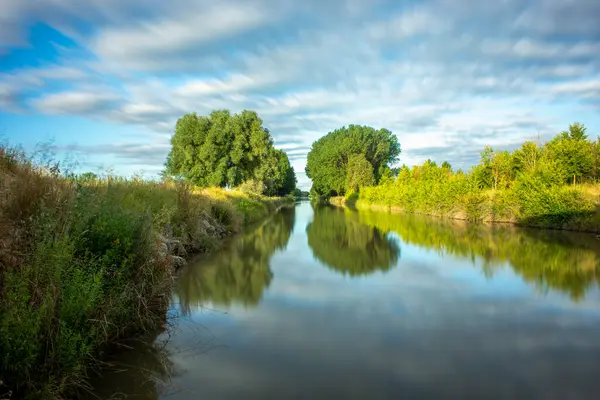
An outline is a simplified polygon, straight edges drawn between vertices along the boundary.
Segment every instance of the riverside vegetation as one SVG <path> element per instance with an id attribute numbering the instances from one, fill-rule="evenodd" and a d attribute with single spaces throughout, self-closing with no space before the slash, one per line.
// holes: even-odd
<path id="1" fill-rule="evenodd" d="M 87 391 L 86 377 L 113 345 L 125 339 L 151 332 L 164 324 L 172 286 L 174 267 L 183 264 L 189 254 L 210 251 L 216 247 L 224 236 L 242 229 L 244 225 L 257 221 L 293 200 L 292 196 L 270 197 L 266 195 L 285 195 L 295 190 L 295 176 L 285 153 L 275 150 L 270 136 L 255 113 L 247 111 L 233 117 L 228 111 L 217 111 L 209 117 L 185 116 L 178 121 L 163 181 L 145 181 L 137 178 L 99 177 L 90 173 L 79 175 L 61 173 L 59 164 L 40 165 L 20 151 L 5 147 L 0 148 L 0 347 L 0 399 L 25 398 L 60 398 Z M 211 154 L 211 163 L 200 164 L 193 154 Z M 224 190 L 225 186 L 238 186 L 239 190 Z M 226 140 L 214 143 L 216 136 Z M 209 178 L 202 180 L 199 171 Z"/>
<path id="2" fill-rule="evenodd" d="M 506 222 L 528 226 L 600 232 L 600 187 L 597 182 L 600 177 L 600 140 L 590 141 L 584 125 L 575 123 L 545 144 L 527 142 L 514 151 L 495 151 L 489 146 L 482 152 L 480 162 L 468 171 L 454 170 L 447 161 L 440 164 L 428 159 L 422 166 L 391 168 L 400 152 L 392 137 L 377 138 L 369 127 L 353 127 L 333 132 L 314 143 L 308 158 L 307 173 L 314 181 L 313 194 L 324 197 L 344 196 L 330 199 L 334 203 L 353 202 L 359 207 L 379 207 L 406 212 L 473 221 Z M 363 148 L 355 145 L 366 138 L 375 139 L 374 144 Z M 373 148 L 383 149 L 384 156 L 374 156 Z"/>

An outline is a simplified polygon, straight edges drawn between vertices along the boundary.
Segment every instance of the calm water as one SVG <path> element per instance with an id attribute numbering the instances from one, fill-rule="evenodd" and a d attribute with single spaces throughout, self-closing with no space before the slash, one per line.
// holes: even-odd
<path id="1" fill-rule="evenodd" d="M 301 203 L 293 209 L 284 210 L 256 228 L 232 239 L 222 250 L 199 259 L 183 271 L 175 290 L 172 310 L 174 329 L 157 337 L 155 346 L 142 346 L 113 360 L 116 371 L 106 373 L 97 386 L 97 395 L 104 399 L 115 393 L 137 399 L 344 398 L 516 398 L 572 399 L 600 397 L 600 293 L 597 287 L 600 274 L 600 241 L 595 236 L 502 227 L 476 227 L 421 217 L 349 210 Z"/>

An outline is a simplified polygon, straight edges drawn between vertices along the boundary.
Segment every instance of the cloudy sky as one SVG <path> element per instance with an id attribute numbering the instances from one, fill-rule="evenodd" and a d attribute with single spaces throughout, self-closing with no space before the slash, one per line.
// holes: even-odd
<path id="1" fill-rule="evenodd" d="M 593 136 L 600 132 L 600 0 L 426 0 L 422 2 L 398 0 L 225 0 L 221 1 L 189 0 L 2 0 L 0 10 L 0 135 L 10 142 L 32 150 L 36 143 L 52 141 L 55 150 L 65 150 L 80 161 L 83 169 L 111 168 L 124 175 L 140 171 L 153 174 L 161 170 L 176 119 L 190 110 L 205 114 L 216 108 L 256 110 L 272 133 L 277 147 L 287 150 L 303 188 L 311 186 L 303 172 L 307 153 L 313 140 L 338 127 L 354 123 L 388 128 L 398 135 L 403 149 L 402 163 L 415 164 L 427 158 L 450 161 L 455 167 L 469 167 L 485 144 L 508 149 L 526 140 L 539 137 L 543 141 L 576 120 L 586 124 Z"/>

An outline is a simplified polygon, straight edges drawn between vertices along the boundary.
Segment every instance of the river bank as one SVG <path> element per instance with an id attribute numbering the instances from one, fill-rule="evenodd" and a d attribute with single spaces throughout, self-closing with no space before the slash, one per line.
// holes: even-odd
<path id="1" fill-rule="evenodd" d="M 292 198 L 272 198 L 213 188 L 199 190 L 177 182 L 152 182 L 134 179 L 65 176 L 56 169 L 36 165 L 17 152 L 0 148 L 0 291 L 0 399 L 25 398 L 56 398 L 85 390 L 87 372 L 102 359 L 107 348 L 123 339 L 150 331 L 164 323 L 176 267 L 183 265 L 187 256 L 216 249 L 223 238 L 272 213 L 283 205 L 292 202 Z"/>
<path id="2" fill-rule="evenodd" d="M 444 219 L 459 220 L 482 223 L 495 223 L 519 226 L 593 233 L 600 233 L 600 185 L 579 185 L 551 187 L 538 187 L 497 190 L 472 189 L 468 192 L 452 191 L 450 187 L 419 187 L 424 185 L 409 186 L 396 183 L 390 183 L 382 185 L 362 188 L 360 193 L 352 193 L 344 197 L 332 197 L 327 200 L 332 205 L 374 210 L 430 216 Z"/>

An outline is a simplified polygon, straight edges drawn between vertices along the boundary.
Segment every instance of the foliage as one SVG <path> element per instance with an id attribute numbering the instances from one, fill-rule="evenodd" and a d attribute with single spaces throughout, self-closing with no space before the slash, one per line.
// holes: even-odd
<path id="1" fill-rule="evenodd" d="M 360 222 L 358 213 L 328 206 L 313 205 L 314 211 L 314 219 L 306 228 L 308 243 L 312 250 L 315 257 L 329 267 L 336 271 L 353 276 L 367 274 L 377 270 L 387 271 L 395 265 L 399 258 L 400 251 L 398 245 L 384 233 L 377 229 Z"/>
<path id="2" fill-rule="evenodd" d="M 348 159 L 346 183 L 346 191 L 358 192 L 361 187 L 373 186 L 375 183 L 375 177 L 373 173 L 373 167 L 365 157 L 363 154 L 352 154 Z"/>
<path id="3" fill-rule="evenodd" d="M 227 110 L 215 110 L 208 116 L 199 116 L 195 113 L 187 113 L 177 121 L 175 132 L 171 140 L 172 147 L 165 164 L 165 174 L 174 177 L 182 177 L 194 185 L 202 187 L 216 186 L 225 187 L 236 187 L 246 181 L 255 179 L 265 183 L 265 195 L 283 195 L 291 193 L 295 187 L 295 173 L 289 162 L 287 155 L 283 151 L 274 149 L 270 133 L 263 125 L 256 112 L 245 110 L 238 114 L 232 114 Z"/>
<path id="4" fill-rule="evenodd" d="M 248 180 L 241 184 L 237 189 L 243 193 L 250 194 L 259 195 L 263 193 L 265 189 L 265 184 L 261 181 L 253 179 L 252 180 Z"/>
<path id="5" fill-rule="evenodd" d="M 348 165 L 349 161 L 353 155 L 362 155 L 371 165 L 375 183 L 377 183 L 386 170 L 397 158 L 401 150 L 396 136 L 386 129 L 377 130 L 367 126 L 351 125 L 331 132 L 313 143 L 311 150 L 308 154 L 306 172 L 307 176 L 312 179 L 313 183 L 312 191 L 321 196 L 343 195 L 347 191 Z"/>
<path id="6" fill-rule="evenodd" d="M 253 222 L 289 200 L 251 197 L 241 193 L 214 189 L 193 192 L 186 184 L 171 182 L 147 182 L 137 179 L 127 180 L 113 177 L 97 178 L 88 175 L 61 177 L 56 172 L 36 165 L 17 151 L 0 148 L 0 249 L 0 381 L 19 398 L 52 398 L 71 393 L 84 385 L 87 370 L 111 343 L 155 328 L 164 323 L 174 267 L 180 264 L 187 253 L 213 249 L 221 237 L 240 228 L 244 222 Z"/>
<path id="7" fill-rule="evenodd" d="M 376 187 L 365 187 L 359 194 L 359 205 L 372 204 L 393 207 L 409 212 L 477 221 L 508 221 L 524 225 L 579 230 L 598 231 L 600 218 L 594 207 L 600 202 L 600 195 L 590 195 L 574 182 L 596 182 L 599 162 L 598 142 L 588 142 L 584 125 L 573 124 L 568 131 L 560 134 L 543 146 L 528 141 L 520 148 L 512 152 L 505 151 L 497 152 L 487 146 L 482 153 L 480 162 L 467 173 L 455 172 L 446 163 L 439 167 L 429 160 L 420 166 L 409 167 L 403 166 L 399 168 L 395 179 L 383 181 Z"/>
<path id="8" fill-rule="evenodd" d="M 264 191 L 260 194 L 265 194 L 271 196 L 283 196 L 292 193 L 296 186 L 296 177 L 293 169 L 285 152 L 277 149 L 271 149 L 255 175 L 257 180 L 264 182 Z"/>

